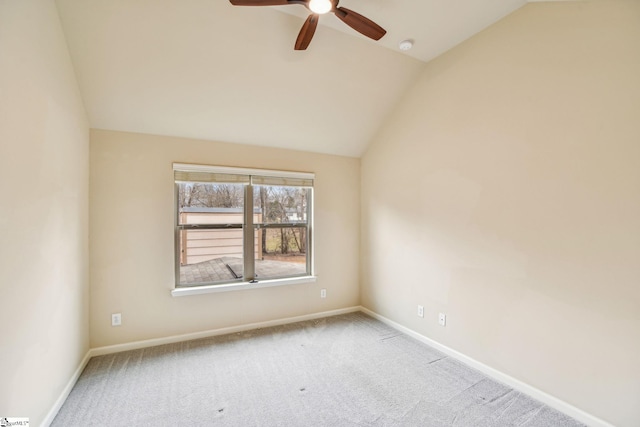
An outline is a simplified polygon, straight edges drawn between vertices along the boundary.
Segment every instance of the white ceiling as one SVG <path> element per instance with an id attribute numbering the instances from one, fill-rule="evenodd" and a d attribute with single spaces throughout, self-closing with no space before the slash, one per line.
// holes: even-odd
<path id="1" fill-rule="evenodd" d="M 91 127 L 286 148 L 358 157 L 362 154 L 385 118 L 418 76 L 425 62 L 444 52 L 523 5 L 526 0 L 341 0 L 340 5 L 365 15 L 386 29 L 387 33 L 378 43 L 363 37 L 330 14 L 324 15 L 307 51 L 293 51 L 293 45 L 307 11 L 300 5 L 278 7 L 234 7 L 226 0 L 56 0 Z M 399 52 L 397 45 L 402 39 L 414 39 L 414 48 L 406 53 Z"/>
<path id="2" fill-rule="evenodd" d="M 405 55 L 427 62 L 494 23 L 525 4 L 527 0 L 357 0 L 341 0 L 339 6 L 353 10 L 371 19 L 387 30 L 387 34 L 378 42 L 372 42 L 396 51 L 400 41 L 407 39 L 414 40 L 414 47 Z M 332 14 L 322 15 L 319 23 L 345 33 L 366 39 L 346 25 Z M 301 17 L 308 17 L 308 11 L 302 6 L 281 6 L 276 9 Z"/>

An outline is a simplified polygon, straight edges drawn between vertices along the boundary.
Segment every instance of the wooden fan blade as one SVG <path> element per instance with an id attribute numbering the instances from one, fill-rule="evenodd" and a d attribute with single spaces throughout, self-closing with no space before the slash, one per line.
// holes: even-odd
<path id="1" fill-rule="evenodd" d="M 295 44 L 295 50 L 306 50 L 310 43 L 313 37 L 319 20 L 319 16 L 315 14 L 311 14 L 307 19 L 303 25 L 300 31 Z"/>
<path id="2" fill-rule="evenodd" d="M 335 15 L 346 24 L 355 30 L 366 36 L 375 40 L 378 40 L 386 34 L 386 30 L 385 30 L 377 24 L 369 19 L 355 12 L 343 7 L 339 7 L 334 10 Z"/>
<path id="3" fill-rule="evenodd" d="M 292 4 L 287 0 L 230 0 L 230 3 L 235 6 L 276 6 Z"/>

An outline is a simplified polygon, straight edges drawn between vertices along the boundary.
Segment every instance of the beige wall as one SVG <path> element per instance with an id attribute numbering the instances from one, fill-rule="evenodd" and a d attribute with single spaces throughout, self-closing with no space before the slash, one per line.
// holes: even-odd
<path id="1" fill-rule="evenodd" d="M 359 250 L 359 159 L 352 158 L 187 139 L 108 131 L 92 130 L 91 134 L 90 223 L 91 301 L 91 346 L 97 347 L 302 315 L 353 306 L 359 304 L 358 270 Z M 174 278 L 173 225 L 174 217 L 173 162 L 312 172 L 316 173 L 315 194 L 315 254 L 317 283 L 181 297 L 171 297 Z M 122 312 L 123 326 L 110 327 L 111 314 L 115 312 Z M 327 288 L 327 299 L 320 299 L 320 288 Z"/>
<path id="2" fill-rule="evenodd" d="M 619 426 L 640 426 L 640 2 L 634 1 L 532 3 L 427 65 L 421 79 L 401 103 L 362 159 L 362 304 L 369 308 L 469 356 Z M 445 329 L 436 324 L 439 311 L 449 315 Z M 425 319 L 416 317 L 416 305 L 425 305 Z"/>
<path id="3" fill-rule="evenodd" d="M 0 416 L 29 417 L 32 425 L 40 424 L 63 390 L 89 348 L 88 323 L 88 196 L 89 130 L 55 5 L 50 0 L 0 0 L 0 237 L 0 396 Z"/>

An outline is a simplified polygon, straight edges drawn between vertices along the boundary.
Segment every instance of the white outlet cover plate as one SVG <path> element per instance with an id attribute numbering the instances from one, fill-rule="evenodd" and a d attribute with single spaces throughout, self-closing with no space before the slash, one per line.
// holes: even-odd
<path id="1" fill-rule="evenodd" d="M 112 314 L 112 326 L 120 326 L 121 324 L 121 314 L 119 313 L 115 314 Z"/>
<path id="2" fill-rule="evenodd" d="M 446 314 L 442 313 L 440 313 L 439 316 L 439 323 L 441 326 L 445 326 L 446 324 Z"/>

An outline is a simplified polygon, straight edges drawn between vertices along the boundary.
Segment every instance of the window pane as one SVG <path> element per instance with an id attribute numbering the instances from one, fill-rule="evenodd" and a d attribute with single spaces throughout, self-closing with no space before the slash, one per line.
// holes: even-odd
<path id="1" fill-rule="evenodd" d="M 260 211 L 263 224 L 296 223 L 301 223 L 306 224 L 308 220 L 308 212 L 309 188 L 277 186 L 259 185 L 254 187 L 254 207 Z"/>
<path id="2" fill-rule="evenodd" d="M 243 232 L 242 227 L 244 216 L 244 186 L 240 184 L 221 184 L 187 182 L 178 184 L 178 225 L 200 225 L 202 229 L 178 230 L 179 264 L 179 285 L 188 285 L 234 281 L 242 278 L 243 262 Z M 221 229 L 204 228 L 217 225 L 229 226 Z"/>
<path id="3" fill-rule="evenodd" d="M 243 231 L 241 227 L 232 229 L 179 230 L 180 263 L 180 284 L 198 284 L 233 281 L 242 277 L 243 255 Z"/>
<path id="4" fill-rule="evenodd" d="M 307 260 L 308 252 L 307 248 L 308 236 L 306 227 L 271 227 L 269 228 L 257 228 L 255 231 L 259 245 L 256 249 L 255 271 L 257 280 L 262 280 L 310 274 L 307 270 Z"/>
<path id="5" fill-rule="evenodd" d="M 256 254 L 255 274 L 257 280 L 261 280 L 310 274 L 308 259 L 309 255 L 308 240 L 308 214 L 310 190 L 306 188 L 268 185 L 255 185 L 254 190 L 254 207 L 260 215 L 260 220 L 256 222 L 258 226 L 255 231 L 261 248 Z M 289 227 L 278 227 L 277 224 L 285 224 Z M 291 225 L 300 225 L 292 228 Z"/>
<path id="6" fill-rule="evenodd" d="M 218 184 L 191 182 L 178 183 L 178 192 L 179 224 L 243 224 L 244 195 L 244 186 L 240 184 Z"/>

